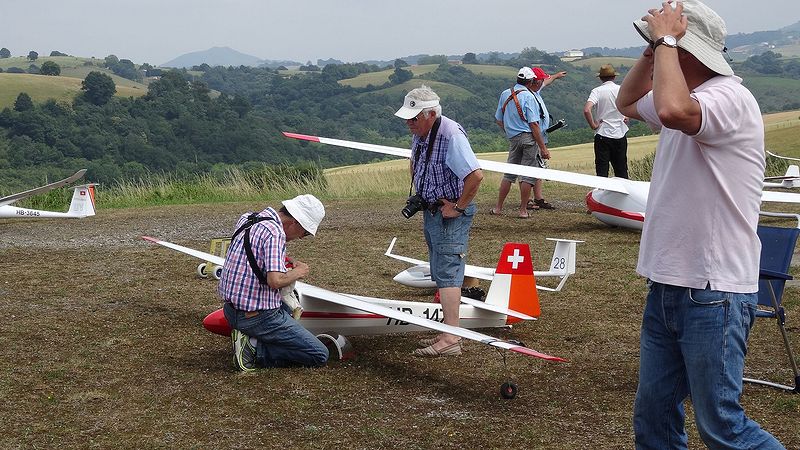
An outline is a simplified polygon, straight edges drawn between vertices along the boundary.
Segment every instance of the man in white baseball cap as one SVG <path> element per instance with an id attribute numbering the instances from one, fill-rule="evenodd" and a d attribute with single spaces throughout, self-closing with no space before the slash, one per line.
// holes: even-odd
<path id="1" fill-rule="evenodd" d="M 258 213 L 247 213 L 240 217 L 228 249 L 217 294 L 222 298 L 225 317 L 232 329 L 232 341 L 234 352 L 234 364 L 239 370 L 248 372 L 260 367 L 285 367 L 294 366 L 317 367 L 325 364 L 329 355 L 327 348 L 293 317 L 291 294 L 284 289 L 309 274 L 309 265 L 286 257 L 286 242 L 315 234 L 326 212 L 322 204 L 314 195 L 304 194 L 283 202 L 279 211 L 269 207 Z"/>
<path id="2" fill-rule="evenodd" d="M 685 427 L 684 399 L 691 397 L 697 429 L 706 447 L 717 449 L 781 449 L 785 448 L 770 434 L 746 416 L 740 402 L 747 338 L 755 317 L 759 285 L 760 241 L 757 232 L 765 165 L 763 120 L 756 100 L 722 57 L 726 32 L 724 21 L 710 8 L 697 0 L 687 0 L 651 9 L 635 26 L 650 44 L 623 81 L 615 104 L 623 115 L 647 122 L 653 130 L 660 130 L 640 244 L 637 272 L 648 280 L 648 293 L 643 315 L 640 338 L 639 383 L 635 399 L 633 423 L 636 449 L 689 448 Z"/>

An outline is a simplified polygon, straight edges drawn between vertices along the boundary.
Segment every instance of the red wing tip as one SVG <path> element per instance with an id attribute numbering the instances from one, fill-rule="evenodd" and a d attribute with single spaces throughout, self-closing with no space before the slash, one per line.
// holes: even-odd
<path id="1" fill-rule="evenodd" d="M 148 241 L 155 243 L 157 243 L 160 241 L 157 239 L 152 237 L 146 236 L 141 236 L 142 239 Z"/>
<path id="2" fill-rule="evenodd" d="M 566 359 L 541 353 L 526 347 L 519 346 L 510 348 L 510 350 L 531 356 L 539 358 L 550 361 L 559 362 L 569 362 Z"/>
<path id="3" fill-rule="evenodd" d="M 282 132 L 283 135 L 290 138 L 315 142 L 320 142 L 320 141 L 319 137 L 308 135 L 294 133 L 286 132 Z"/>

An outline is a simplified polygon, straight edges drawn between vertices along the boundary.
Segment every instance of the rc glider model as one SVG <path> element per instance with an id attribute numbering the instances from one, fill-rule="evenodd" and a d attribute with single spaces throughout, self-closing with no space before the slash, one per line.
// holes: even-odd
<path id="1" fill-rule="evenodd" d="M 593 188 L 586 196 L 586 205 L 593 216 L 602 222 L 612 226 L 617 226 L 642 230 L 650 183 L 619 178 L 608 178 L 559 170 L 525 166 L 514 164 L 478 159 L 479 164 L 483 170 L 512 174 L 584 186 Z M 282 132 L 286 137 L 301 140 L 407 158 L 412 157 L 409 149 L 363 143 L 294 133 Z M 800 203 L 800 194 L 769 191 L 762 191 L 762 202 Z"/>
<path id="2" fill-rule="evenodd" d="M 302 308 L 301 322 L 303 326 L 316 335 L 331 333 L 345 335 L 373 335 L 428 331 L 432 330 L 455 335 L 499 349 L 508 350 L 528 356 L 551 361 L 566 361 L 562 358 L 549 355 L 527 347 L 520 342 L 503 340 L 472 330 L 478 328 L 505 327 L 524 320 L 535 320 L 540 314 L 538 297 L 530 250 L 528 244 L 506 243 L 496 268 L 485 302 L 462 296 L 460 310 L 460 328 L 444 324 L 442 308 L 439 303 L 404 301 L 339 293 L 301 282 L 296 282 L 296 294 Z M 220 266 L 224 265 L 225 258 L 143 235 L 143 239 Z M 229 337 L 231 329 L 224 316 L 221 308 L 207 316 L 203 322 L 204 327 L 211 332 Z M 506 382 L 500 390 L 504 396 L 516 395 L 516 385 L 511 389 Z"/>
<path id="3" fill-rule="evenodd" d="M 545 271 L 534 271 L 534 277 L 538 279 L 544 277 L 559 277 L 559 284 L 554 288 L 536 285 L 536 289 L 554 292 L 561 291 L 569 276 L 575 273 L 576 245 L 585 241 L 581 241 L 562 239 L 546 238 L 556 243 L 549 270 Z M 385 254 L 388 257 L 415 265 L 397 274 L 392 280 L 406 286 L 420 288 L 435 288 L 436 284 L 431 278 L 429 262 L 399 255 L 392 253 L 397 239 L 393 238 Z M 464 277 L 492 281 L 497 269 L 466 264 Z"/>
<path id="4" fill-rule="evenodd" d="M 67 212 L 59 212 L 31 209 L 11 206 L 11 204 L 23 199 L 33 196 L 42 194 L 71 183 L 81 178 L 87 170 L 83 169 L 65 179 L 23 192 L 0 198 L 0 218 L 83 218 L 95 215 L 94 183 L 75 186 L 70 206 Z"/>

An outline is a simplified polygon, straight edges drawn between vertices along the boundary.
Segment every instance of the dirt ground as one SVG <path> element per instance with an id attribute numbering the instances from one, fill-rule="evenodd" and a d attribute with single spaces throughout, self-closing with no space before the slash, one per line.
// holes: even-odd
<path id="1" fill-rule="evenodd" d="M 578 238 L 577 272 L 562 293 L 541 293 L 542 319 L 507 330 L 483 330 L 490 334 L 522 340 L 535 349 L 567 358 L 569 363 L 554 363 L 508 354 L 506 369 L 499 353 L 480 344 L 466 344 L 464 356 L 434 360 L 417 359 L 409 355 L 420 335 L 349 336 L 359 356 L 353 361 L 333 361 L 323 369 L 264 370 L 242 375 L 232 367 L 229 340 L 206 332 L 200 324 L 204 316 L 219 307 L 213 281 L 195 276 L 198 261 L 139 239 L 148 235 L 207 251 L 210 239 L 229 235 L 239 214 L 265 204 L 198 205 L 104 211 L 100 192 L 98 216 L 84 220 L 62 221 L 0 220 L 1 381 L 0 448 L 492 448 L 632 448 L 631 408 L 638 380 L 638 331 L 646 285 L 634 272 L 640 233 L 606 227 L 584 213 L 581 188 L 566 188 L 550 199 L 560 209 L 537 212 L 528 220 L 486 214 L 494 198 L 482 193 L 471 239 L 470 263 L 493 266 L 504 241 L 530 242 L 537 269 L 545 269 L 554 246 L 545 237 Z M 399 237 L 395 252 L 425 259 L 419 216 L 406 221 L 400 214 L 403 198 L 384 201 L 327 201 L 328 215 L 316 238 L 289 243 L 290 253 L 313 267 L 308 282 L 343 292 L 402 299 L 429 298 L 433 293 L 395 285 L 390 279 L 406 266 L 382 255 L 393 235 Z M 791 448 L 800 448 L 800 396 L 747 385 L 742 399 L 747 413 Z M 747 371 L 786 383 L 792 382 L 786 358 L 774 341 L 776 331 L 771 323 L 758 323 L 753 332 Z M 798 301 L 789 302 L 788 325 L 795 352 L 800 352 L 796 314 Z M 500 384 L 510 378 L 520 386 L 518 398 L 504 401 L 498 394 Z M 701 447 L 690 413 L 687 421 L 692 449 Z"/>

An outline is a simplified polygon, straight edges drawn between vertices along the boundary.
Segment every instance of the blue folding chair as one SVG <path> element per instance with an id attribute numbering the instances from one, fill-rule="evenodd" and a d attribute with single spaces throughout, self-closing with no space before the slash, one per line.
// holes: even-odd
<path id="1" fill-rule="evenodd" d="M 775 319 L 791 364 L 794 375 L 794 387 L 768 381 L 744 377 L 744 381 L 768 386 L 794 392 L 800 394 L 800 373 L 790 345 L 785 327 L 785 313 L 782 303 L 783 294 L 786 281 L 794 278 L 788 274 L 797 239 L 800 234 L 800 219 L 797 228 L 788 228 L 758 225 L 757 232 L 762 244 L 758 298 L 759 309 L 756 317 Z M 792 214 L 762 213 L 764 215 L 800 218 L 800 216 Z"/>

